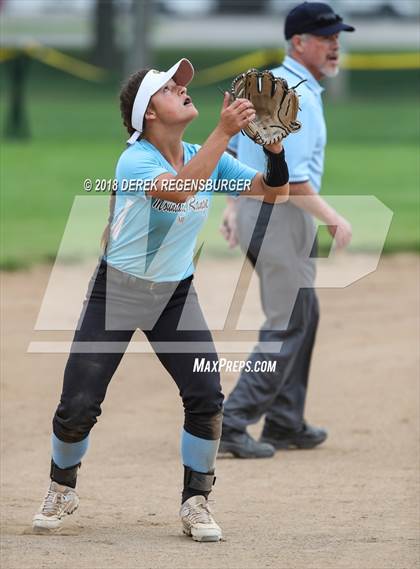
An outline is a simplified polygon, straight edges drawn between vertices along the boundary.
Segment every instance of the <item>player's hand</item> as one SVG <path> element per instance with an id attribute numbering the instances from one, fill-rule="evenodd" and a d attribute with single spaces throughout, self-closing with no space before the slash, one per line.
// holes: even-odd
<path id="1" fill-rule="evenodd" d="M 330 234 L 334 238 L 336 246 L 339 250 L 349 245 L 352 237 L 352 228 L 350 223 L 344 218 L 338 215 L 337 216 L 332 224 L 327 226 Z"/>
<path id="2" fill-rule="evenodd" d="M 226 92 L 225 94 L 218 127 L 224 134 L 230 137 L 236 134 L 246 126 L 255 118 L 255 110 L 251 102 L 247 99 L 238 98 L 232 102 L 230 93 Z"/>
<path id="3" fill-rule="evenodd" d="M 228 242 L 229 248 L 233 248 L 238 245 L 237 224 L 236 205 L 228 205 L 225 209 L 222 215 L 221 225 L 219 229 L 224 238 Z"/>

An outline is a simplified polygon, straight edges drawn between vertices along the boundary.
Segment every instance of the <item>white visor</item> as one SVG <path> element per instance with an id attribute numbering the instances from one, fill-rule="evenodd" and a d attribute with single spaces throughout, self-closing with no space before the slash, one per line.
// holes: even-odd
<path id="1" fill-rule="evenodd" d="M 132 111 L 131 123 L 135 131 L 128 140 L 128 144 L 134 144 L 142 133 L 144 116 L 151 97 L 166 83 L 173 78 L 178 85 L 185 86 L 189 84 L 193 78 L 194 74 L 194 69 L 190 61 L 184 58 L 179 61 L 166 72 L 162 72 L 152 69 L 146 74 L 141 83 L 135 98 Z"/>

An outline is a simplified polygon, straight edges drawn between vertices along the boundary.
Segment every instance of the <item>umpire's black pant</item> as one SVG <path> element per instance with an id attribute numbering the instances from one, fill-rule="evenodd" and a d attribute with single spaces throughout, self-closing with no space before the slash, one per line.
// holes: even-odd
<path id="1" fill-rule="evenodd" d="M 314 290 L 316 237 L 314 224 L 311 216 L 289 203 L 272 205 L 241 197 L 238 201 L 238 231 L 241 247 L 253 264 L 259 277 L 261 300 L 266 319 L 259 333 L 259 342 L 249 357 L 252 362 L 268 360 L 276 362 L 276 372 L 242 371 L 237 384 L 225 403 L 223 424 L 224 428 L 242 431 L 250 424 L 256 422 L 265 414 L 266 427 L 278 430 L 298 430 L 302 427 L 310 364 L 319 317 L 318 301 Z M 281 342 L 281 348 L 273 352 L 265 347 L 267 342 Z"/>
<path id="2" fill-rule="evenodd" d="M 136 328 L 142 329 L 161 362 L 177 384 L 183 402 L 185 414 L 184 429 L 191 434 L 204 439 L 215 440 L 220 439 L 223 396 L 218 372 L 194 372 L 194 359 L 204 357 L 211 362 L 218 360 L 212 337 L 200 308 L 192 282 L 192 276 L 177 283 L 154 283 L 133 277 L 108 265 L 102 260 L 90 282 L 78 328 L 75 333 L 70 355 L 65 370 L 61 399 L 53 419 L 53 429 L 56 436 L 64 442 L 77 442 L 86 438 L 101 412 L 101 404 L 105 397 L 107 388 L 122 358 Z M 139 400 L 139 408 L 147 404 L 146 400 Z M 138 373 L 141 382 L 142 368 L 139 364 Z"/>

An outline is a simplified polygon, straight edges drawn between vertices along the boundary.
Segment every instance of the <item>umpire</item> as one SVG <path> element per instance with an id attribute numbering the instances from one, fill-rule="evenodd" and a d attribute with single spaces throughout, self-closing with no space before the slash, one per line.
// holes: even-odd
<path id="1" fill-rule="evenodd" d="M 261 203 L 248 198 L 236 201 L 230 198 L 223 217 L 222 232 L 232 248 L 238 242 L 254 266 L 259 278 L 262 304 L 266 319 L 259 333 L 259 342 L 248 359 L 254 364 L 249 371 L 243 371 L 236 386 L 225 403 L 222 437 L 219 452 L 242 458 L 259 458 L 272 456 L 277 448 L 312 448 L 325 441 L 328 432 L 304 422 L 304 411 L 311 357 L 319 319 L 318 301 L 314 289 L 315 275 L 316 235 L 313 215 L 327 226 L 338 248 L 346 246 L 351 240 L 351 225 L 319 196 L 324 163 L 324 150 L 326 143 L 326 129 L 323 112 L 321 79 L 336 76 L 339 70 L 339 35 L 341 31 L 354 31 L 328 4 L 304 2 L 290 11 L 285 20 L 285 36 L 287 43 L 287 54 L 281 66 L 272 70 L 274 75 L 286 78 L 290 87 L 304 81 L 297 89 L 300 96 L 300 111 L 298 117 L 303 126 L 298 133 L 290 135 L 284 142 L 290 176 L 290 202 L 282 204 Z M 264 156 L 261 147 L 240 133 L 231 141 L 231 148 L 240 161 L 259 170 L 264 171 Z M 248 425 L 257 422 L 262 416 L 266 418 L 260 440 L 256 441 L 246 431 Z M 255 363 L 266 360 L 276 361 L 276 372 L 258 372 Z M 267 351 L 266 345 L 273 342 L 282 343 L 277 352 Z"/>

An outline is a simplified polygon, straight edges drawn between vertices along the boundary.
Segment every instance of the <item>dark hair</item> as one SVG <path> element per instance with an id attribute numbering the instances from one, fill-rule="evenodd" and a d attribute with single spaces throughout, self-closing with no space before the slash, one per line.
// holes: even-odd
<path id="1" fill-rule="evenodd" d="M 134 101 L 140 85 L 146 74 L 148 73 L 149 69 L 142 69 L 131 74 L 122 86 L 120 93 L 120 110 L 124 125 L 130 135 L 134 133 L 135 129 L 132 127 L 131 118 Z M 110 229 L 114 214 L 116 197 L 115 191 L 112 191 L 109 204 L 109 212 L 108 221 L 101 238 L 101 245 L 104 253 L 106 253 L 106 249 L 108 245 L 110 236 Z"/>
<path id="2" fill-rule="evenodd" d="M 131 118 L 134 101 L 140 85 L 145 76 L 150 69 L 142 69 L 138 71 L 129 76 L 129 77 L 123 85 L 120 92 L 120 107 L 123 123 L 130 135 L 135 131 L 131 123 Z"/>

